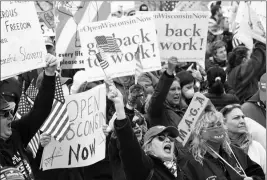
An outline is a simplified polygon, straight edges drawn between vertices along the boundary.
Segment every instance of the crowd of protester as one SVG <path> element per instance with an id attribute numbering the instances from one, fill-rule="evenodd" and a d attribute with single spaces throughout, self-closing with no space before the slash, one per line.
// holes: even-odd
<path id="1" fill-rule="evenodd" d="M 266 172 L 266 91 L 260 87 L 260 81 L 266 83 L 266 45 L 253 38 L 253 47 L 248 47 L 245 41 L 237 46 L 232 45 L 233 34 L 229 30 L 222 13 L 220 2 L 212 4 L 207 43 L 205 69 L 198 63 L 186 63 L 178 62 L 177 57 L 171 57 L 167 62 L 162 62 L 162 70 L 151 72 L 142 73 L 135 85 L 134 76 L 120 77 L 113 79 L 113 85 L 103 81 L 87 82 L 85 69 L 69 70 L 60 70 L 55 53 L 55 40 L 49 37 L 45 41 L 48 54 L 46 58 L 47 66 L 4 80 L 0 82 L 0 114 L 1 118 L 0 145 L 0 166 L 1 172 L 0 179 L 5 179 L 4 172 L 10 170 L 14 172 L 21 172 L 23 176 L 18 175 L 16 179 L 39 180 L 162 180 L 182 179 L 187 180 L 225 179 L 230 180 L 264 180 Z M 103 127 L 103 131 L 106 136 L 106 158 L 90 166 L 66 169 L 40 170 L 40 166 L 43 149 L 51 140 L 51 135 L 42 133 L 39 148 L 35 159 L 26 148 L 27 144 L 39 129 L 50 113 L 52 106 L 55 88 L 55 74 L 60 73 L 61 84 L 65 95 L 75 94 L 87 91 L 99 85 L 104 83 L 108 86 L 106 114 L 106 123 Z M 214 106 L 208 106 L 194 127 L 189 141 L 184 147 L 176 139 L 179 133 L 177 127 L 181 121 L 193 97 L 196 92 L 200 92 L 210 99 Z M 26 89 L 28 88 L 33 79 L 39 91 L 38 95 L 30 112 L 19 120 L 13 122 L 13 117 L 17 109 L 21 94 L 23 81 Z M 148 11 L 147 5 L 141 5 L 140 10 Z M 116 114 L 116 118 L 112 117 Z"/>

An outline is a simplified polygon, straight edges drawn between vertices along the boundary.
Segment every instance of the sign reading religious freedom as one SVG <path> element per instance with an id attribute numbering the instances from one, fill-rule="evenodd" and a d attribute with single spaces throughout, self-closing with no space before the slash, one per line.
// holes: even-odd
<path id="1" fill-rule="evenodd" d="M 183 144 L 184 147 L 186 144 L 193 130 L 196 123 L 200 118 L 204 111 L 207 106 L 209 105 L 213 106 L 210 100 L 207 98 L 202 94 L 197 92 L 194 96 L 188 108 L 178 126 L 179 135 L 177 138 L 177 140 Z"/>
<path id="2" fill-rule="evenodd" d="M 171 12 L 163 12 L 159 11 L 157 12 L 140 12 L 138 13 L 146 14 L 153 13 L 155 21 L 157 32 L 158 40 L 160 51 L 161 60 L 165 61 L 172 56 L 176 56 L 180 62 L 204 62 L 205 58 L 206 46 L 208 27 L 209 12 L 205 11 L 193 11 Z"/>
<path id="3" fill-rule="evenodd" d="M 43 170 L 62 168 L 66 168 L 81 167 L 90 165 L 95 163 L 105 158 L 105 146 L 106 138 L 103 132 L 102 127 L 106 122 L 106 88 L 104 84 L 102 84 L 88 91 L 81 93 L 68 96 L 65 97 L 70 120 L 70 128 L 66 136 L 61 143 L 53 139 L 44 149 L 42 159 L 42 166 Z"/>
<path id="4" fill-rule="evenodd" d="M 140 48 L 140 58 L 143 69 L 143 72 L 155 71 L 161 69 L 161 65 L 155 25 L 153 15 L 149 15 L 135 16 L 131 16 L 119 18 L 116 18 L 104 21 L 90 23 L 79 26 L 79 32 L 81 39 L 81 45 L 85 51 L 83 53 L 86 57 L 88 64 L 86 68 L 88 72 L 88 81 L 94 81 L 104 79 L 105 75 L 99 64 L 96 54 L 101 47 L 104 52 L 103 60 L 106 61 L 105 67 L 105 71 L 108 76 L 112 78 L 135 74 L 135 66 L 136 62 L 135 55 L 138 45 Z"/>
<path id="5" fill-rule="evenodd" d="M 1 4 L 1 80 L 38 68 L 44 67 L 46 63 L 45 62 L 46 50 L 45 45 L 41 31 L 40 25 L 35 7 L 33 1 L 2 1 Z"/>

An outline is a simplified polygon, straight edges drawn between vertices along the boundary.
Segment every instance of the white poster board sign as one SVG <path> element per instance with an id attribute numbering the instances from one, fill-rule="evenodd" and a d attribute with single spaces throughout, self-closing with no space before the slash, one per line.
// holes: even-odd
<path id="1" fill-rule="evenodd" d="M 106 88 L 104 84 L 102 84 L 88 91 L 81 93 L 68 96 L 65 97 L 69 115 L 70 121 L 70 128 L 65 138 L 61 143 L 53 139 L 44 149 L 43 153 L 42 162 L 42 166 L 43 170 L 62 168 L 66 168 L 81 167 L 90 165 L 95 163 L 105 158 L 105 146 L 106 138 L 103 132 L 102 127 L 106 122 Z"/>
<path id="2" fill-rule="evenodd" d="M 200 64 L 204 64 L 205 58 L 206 47 L 208 27 L 209 12 L 203 11 L 194 11 L 172 12 L 161 12 L 153 12 L 154 17 L 156 26 L 161 59 L 162 61 L 166 61 L 172 56 L 176 56 L 180 62 L 199 62 Z M 152 12 L 140 12 L 143 14 L 149 14 Z"/>
<path id="3" fill-rule="evenodd" d="M 81 44 L 85 52 L 82 53 L 85 55 L 88 63 L 86 69 L 88 72 L 88 81 L 94 81 L 104 79 L 105 75 L 99 64 L 95 54 L 98 52 L 97 45 L 96 37 L 101 37 L 105 36 L 106 39 L 111 38 L 115 40 L 117 45 L 121 52 L 115 53 L 105 53 L 107 61 L 109 65 L 105 70 L 108 75 L 112 78 L 130 75 L 133 75 L 135 72 L 135 66 L 136 62 L 135 57 L 135 53 L 139 45 L 140 49 L 140 58 L 143 68 L 143 72 L 155 71 L 161 69 L 161 65 L 157 40 L 156 30 L 152 14 L 142 16 L 133 16 L 118 18 L 111 19 L 106 21 L 96 22 L 88 24 L 81 25 L 79 28 L 79 32 L 81 39 Z M 107 45 L 104 47 L 108 47 Z"/>
<path id="4" fill-rule="evenodd" d="M 202 94 L 197 92 L 194 96 L 188 108 L 178 126 L 179 135 L 177 138 L 177 140 L 183 144 L 184 147 L 186 144 L 196 123 L 200 118 L 203 113 L 203 112 L 207 106 L 208 105 L 212 105 L 211 101 Z"/>
<path id="5" fill-rule="evenodd" d="M 87 61 L 86 56 L 82 53 L 79 33 L 77 32 L 79 24 L 92 22 L 105 20 L 109 17 L 111 9 L 111 5 L 109 1 L 55 1 L 55 13 L 56 35 L 56 51 L 57 57 L 62 58 L 61 65 L 61 69 L 77 69 L 85 67 L 85 62 Z"/>
<path id="6" fill-rule="evenodd" d="M 1 5 L 1 80 L 38 68 L 44 67 L 46 63 L 45 62 L 46 50 L 44 41 L 41 32 L 40 25 L 35 7 L 33 1 L 9 1 L 3 2 L 2 0 Z"/>

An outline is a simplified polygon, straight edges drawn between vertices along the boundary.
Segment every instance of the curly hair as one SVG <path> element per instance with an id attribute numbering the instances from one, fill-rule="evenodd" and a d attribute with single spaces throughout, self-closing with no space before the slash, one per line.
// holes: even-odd
<path id="1" fill-rule="evenodd" d="M 206 140 L 202 139 L 201 136 L 201 135 L 203 128 L 207 127 L 209 123 L 219 121 L 223 124 L 223 128 L 225 129 L 225 138 L 223 143 L 222 144 L 223 149 L 226 151 L 229 156 L 231 156 L 231 151 L 227 143 L 230 144 L 230 141 L 227 133 L 227 129 L 225 125 L 224 124 L 224 118 L 222 114 L 212 107 L 210 106 L 208 106 L 205 111 L 201 118 L 198 120 L 193 131 L 192 132 L 192 141 L 190 147 L 190 151 L 191 151 L 194 158 L 194 159 L 202 165 L 203 165 L 203 160 L 208 148 L 206 144 Z"/>

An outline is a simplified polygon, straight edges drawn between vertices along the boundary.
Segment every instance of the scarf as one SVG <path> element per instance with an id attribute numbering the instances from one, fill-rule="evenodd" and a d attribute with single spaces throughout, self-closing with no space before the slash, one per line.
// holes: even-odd
<path id="1" fill-rule="evenodd" d="M 231 143 L 236 146 L 240 148 L 247 154 L 248 154 L 248 150 L 249 146 L 252 142 L 252 138 L 251 134 L 249 134 L 248 132 L 246 133 L 241 134 L 238 138 L 234 139 L 233 140 L 230 136 Z"/>
<path id="2" fill-rule="evenodd" d="M 167 170 L 168 168 L 170 172 L 176 177 L 177 177 L 177 166 L 175 161 L 166 161 L 163 163 L 167 168 Z"/>

